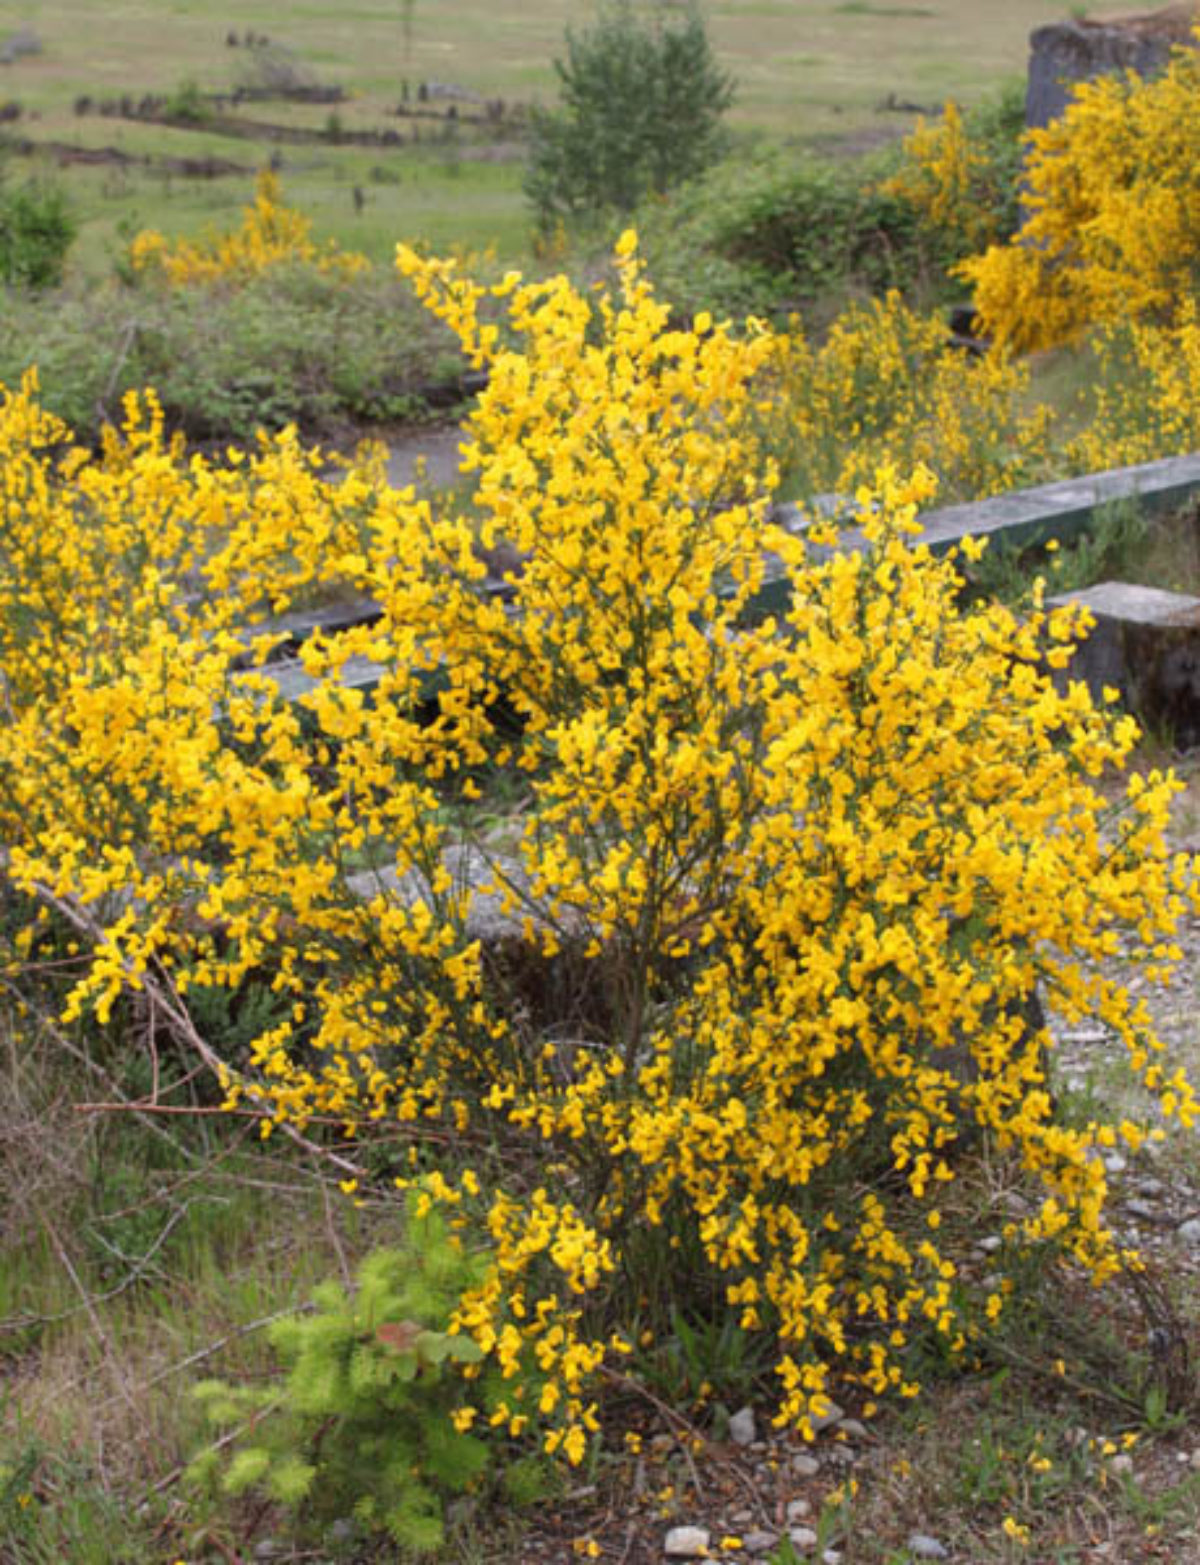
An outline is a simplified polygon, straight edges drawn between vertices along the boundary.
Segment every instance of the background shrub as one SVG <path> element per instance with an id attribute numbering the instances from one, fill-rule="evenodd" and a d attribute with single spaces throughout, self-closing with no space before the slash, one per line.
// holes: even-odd
<path id="1" fill-rule="evenodd" d="M 19 186 L 0 185 L 0 280 L 9 285 L 42 290 L 61 282 L 66 257 L 76 233 L 76 224 L 62 189 L 51 183 L 28 181 Z"/>
<path id="2" fill-rule="evenodd" d="M 629 0 L 617 0 L 604 9 L 593 27 L 582 32 L 568 31 L 566 57 L 556 61 L 562 99 L 558 110 L 534 114 L 525 189 L 544 228 L 559 218 L 598 213 L 611 207 L 627 213 L 648 190 L 661 194 L 705 169 L 719 156 L 724 144 L 719 120 L 733 99 L 733 80 L 716 65 L 700 10 L 692 3 L 679 18 L 659 14 L 651 23 L 639 20 Z"/>

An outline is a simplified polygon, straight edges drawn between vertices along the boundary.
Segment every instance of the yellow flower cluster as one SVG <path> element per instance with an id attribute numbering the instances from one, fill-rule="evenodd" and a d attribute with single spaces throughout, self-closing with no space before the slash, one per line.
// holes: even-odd
<path id="1" fill-rule="evenodd" d="M 826 492 L 852 494 L 888 463 L 904 471 L 923 465 L 935 474 L 942 500 L 977 498 L 1042 479 L 1049 462 L 1050 409 L 1030 403 L 1028 367 L 997 350 L 973 359 L 950 344 L 944 321 L 935 314 L 919 314 L 893 291 L 883 299 L 850 306 L 840 314 L 821 343 L 816 345 L 793 321 L 790 333 L 780 338 L 773 367 L 772 402 L 765 414 L 775 448 L 785 451 L 793 484 L 804 495 Z"/>
<path id="2" fill-rule="evenodd" d="M 1068 460 L 1073 469 L 1087 472 L 1120 465 L 1140 463 L 1200 449 L 1200 324 L 1195 297 L 1181 299 L 1174 322 L 1165 325 L 1142 320 L 1107 326 L 1098 331 L 1091 345 L 1098 361 L 1091 415 L 1069 445 Z"/>
<path id="3" fill-rule="evenodd" d="M 246 280 L 283 263 L 314 266 L 321 272 L 349 279 L 370 269 L 369 260 L 359 253 L 343 251 L 332 241 L 322 250 L 312 238 L 312 221 L 283 202 L 279 177 L 271 170 L 264 170 L 258 175 L 254 202 L 244 209 L 241 229 L 230 233 L 212 232 L 196 241 L 178 240 L 173 245 L 157 230 L 144 230 L 135 236 L 130 247 L 130 260 L 135 271 L 162 277 L 174 287 L 199 283 Z"/>
<path id="4" fill-rule="evenodd" d="M 989 161 L 972 142 L 958 104 L 947 100 L 940 118 L 931 122 L 921 114 L 913 131 L 903 142 L 903 160 L 899 169 L 879 186 L 882 191 L 906 203 L 934 229 L 950 237 L 957 254 L 966 254 L 984 244 L 995 231 L 995 194 L 985 182 Z"/>
<path id="5" fill-rule="evenodd" d="M 1200 196 L 1194 174 L 1200 151 L 1200 55 L 1195 48 L 1179 48 L 1162 74 L 1146 81 L 1131 73 L 1080 83 L 1061 118 L 1029 132 L 1025 203 L 1029 214 L 1014 239 L 960 265 L 956 271 L 974 287 L 976 305 L 988 333 L 1000 345 L 1023 351 L 1045 348 L 1077 337 L 1088 325 L 1142 316 L 1170 318 L 1194 285 L 1195 254 L 1200 246 Z"/>
<path id="6" fill-rule="evenodd" d="M 219 468 L 164 443 L 151 401 L 138 402 L 99 458 L 68 454 L 27 384 L 0 415 L 9 560 L 0 608 L 7 699 L 0 710 L 0 804 L 14 882 L 73 922 L 89 954 L 68 1004 L 105 1013 L 120 992 L 154 986 L 156 1011 L 218 1065 L 222 1040 L 203 1038 L 187 1009 L 190 990 L 268 974 L 279 1006 L 239 1071 L 222 1062 L 230 1102 L 256 1105 L 275 1123 L 398 1121 L 480 1149 L 476 1166 L 426 1174 L 421 1197 L 485 1228 L 492 1260 L 457 1315 L 510 1393 L 490 1416 L 577 1462 L 596 1423 L 592 1382 L 631 1329 L 656 1323 L 653 1277 L 672 1276 L 775 1345 L 781 1421 L 808 1430 L 837 1382 L 911 1394 L 910 1343 L 931 1332 L 959 1350 L 1003 1308 L 1006 1280 L 961 1272 L 949 1189 L 973 1140 L 1023 1171 L 1043 1204 L 1011 1229 L 1012 1249 L 1053 1243 L 1103 1277 L 1118 1257 L 1104 1220 L 1106 1125 L 1061 1125 L 1050 1106 L 1047 1035 L 1025 1024 L 1035 987 L 1071 1018 L 1101 1017 L 1164 1112 L 1192 1122 L 1192 1091 L 1164 1062 L 1144 1010 L 1111 975 L 1118 956 L 1159 974 L 1171 964 L 1176 921 L 1200 900 L 1193 862 L 1163 851 L 1172 777 L 1133 778 L 1123 805 L 1109 805 L 1095 780 L 1125 760 L 1135 729 L 1094 710 L 1084 687 L 1050 681 L 1079 625 L 1064 613 L 1020 623 L 998 606 L 958 612 L 959 577 L 912 538 L 932 478 L 887 468 L 856 496 L 868 551 L 820 553 L 767 521 L 773 476 L 762 456 L 761 384 L 782 349 L 763 329 L 673 328 L 624 236 L 615 292 L 582 295 L 561 278 L 480 289 L 450 264 L 399 251 L 400 268 L 491 376 L 467 432 L 475 510 L 460 516 L 386 487 L 370 455 L 332 485 L 287 435 Z M 301 657 L 314 688 L 293 705 L 266 674 L 247 674 L 244 626 L 335 583 L 378 600 L 375 623 L 307 641 Z M 593 1005 L 545 1017 L 510 978 L 564 960 Z M 523 807 L 502 852 L 486 836 L 478 786 L 495 769 L 520 780 Z M 523 556 L 511 604 L 482 592 L 478 534 Z M 768 552 L 789 572 L 792 606 L 777 621 L 749 622 Z M 505 900 L 512 922 L 503 959 L 483 949 L 471 912 L 485 896 Z M 374 660 L 380 681 L 370 700 L 337 677 L 352 655 Z M 512 347 L 479 314 L 505 309 Z M 258 662 L 278 639 L 264 630 L 247 655 Z"/>

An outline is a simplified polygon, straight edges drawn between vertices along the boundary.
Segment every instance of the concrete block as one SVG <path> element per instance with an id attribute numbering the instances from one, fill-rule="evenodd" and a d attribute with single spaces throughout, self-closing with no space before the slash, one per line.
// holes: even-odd
<path id="1" fill-rule="evenodd" d="M 1200 598 L 1122 582 L 1104 582 L 1082 591 L 1061 595 L 1047 600 L 1050 607 L 1073 603 L 1085 605 L 1095 617 L 1095 629 L 1077 649 L 1063 680 L 1082 680 L 1099 700 L 1105 687 L 1120 689 L 1126 707 L 1152 729 L 1166 728 L 1183 749 L 1200 743 Z"/>

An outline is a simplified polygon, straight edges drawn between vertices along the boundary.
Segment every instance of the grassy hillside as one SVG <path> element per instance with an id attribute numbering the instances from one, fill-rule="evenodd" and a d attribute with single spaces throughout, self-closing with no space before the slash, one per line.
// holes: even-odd
<path id="1" fill-rule="evenodd" d="M 343 241 L 383 258 L 397 236 L 476 245 L 494 242 L 502 256 L 519 254 L 528 237 L 520 184 L 520 136 L 501 126 L 481 140 L 471 129 L 424 120 L 420 146 L 411 144 L 412 123 L 394 117 L 407 80 L 414 109 L 419 83 L 441 84 L 511 106 L 553 100 L 553 61 L 568 25 L 586 25 L 594 10 L 579 0 L 537 0 L 502 8 L 483 0 L 362 1 L 352 6 L 277 0 L 225 13 L 197 0 L 164 6 L 121 0 L 65 0 L 54 3 L 0 4 L 0 37 L 32 27 L 44 45 L 41 54 L 19 57 L 0 71 L 0 98 L 18 101 L 24 114 L 13 130 L 19 137 L 140 156 L 218 156 L 253 169 L 277 152 L 293 198 Z M 912 123 L 913 113 L 881 108 L 887 102 L 934 107 L 950 94 L 969 102 L 1024 71 L 1029 30 L 1048 18 L 1042 0 L 1020 0 L 1001 8 L 979 0 L 939 0 L 934 4 L 877 4 L 872 0 L 716 0 L 707 9 L 717 51 L 740 85 L 732 122 L 743 131 L 859 146 L 897 134 Z M 76 100 L 171 95 L 190 83 L 204 93 L 226 93 L 259 77 L 246 32 L 271 40 L 310 81 L 345 89 L 349 100 L 336 106 L 273 102 L 244 105 L 240 112 L 255 119 L 323 131 L 334 121 L 344 131 L 397 129 L 406 140 L 400 147 L 278 146 L 266 136 L 242 140 L 200 129 L 169 129 L 75 110 Z M 226 217 L 250 194 L 251 173 L 201 181 L 135 166 L 71 166 L 63 171 L 85 224 L 77 260 L 91 272 L 103 266 L 127 229 L 149 223 L 182 233 Z M 478 108 L 468 97 L 459 108 L 464 117 Z M 451 100 L 435 98 L 428 107 L 445 110 Z"/>

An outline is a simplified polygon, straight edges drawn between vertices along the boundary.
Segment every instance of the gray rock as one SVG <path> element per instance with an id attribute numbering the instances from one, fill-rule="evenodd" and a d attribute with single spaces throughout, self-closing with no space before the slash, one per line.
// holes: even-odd
<path id="1" fill-rule="evenodd" d="M 1133 1197 L 1124 1203 L 1124 1209 L 1129 1216 L 1142 1221 L 1153 1221 L 1158 1215 L 1157 1209 L 1146 1201 Z"/>
<path id="2" fill-rule="evenodd" d="M 816 1458 L 806 1453 L 800 1453 L 791 1458 L 791 1469 L 794 1474 L 800 1477 L 814 1477 L 820 1472 L 820 1463 Z"/>
<path id="3" fill-rule="evenodd" d="M 840 1432 L 853 1439 L 865 1439 L 869 1437 L 869 1433 L 865 1425 L 859 1420 L 852 1418 L 843 1418 L 839 1423 L 838 1428 Z"/>
<path id="4" fill-rule="evenodd" d="M 729 1424 L 730 1439 L 736 1444 L 744 1447 L 752 1445 L 757 1439 L 756 1417 L 752 1407 L 744 1407 L 730 1417 Z"/>
<path id="5" fill-rule="evenodd" d="M 814 1434 L 818 1434 L 840 1423 L 846 1415 L 843 1409 L 835 1402 L 829 1401 L 826 1413 L 811 1416 L 810 1421 Z"/>
<path id="6" fill-rule="evenodd" d="M 934 1537 L 921 1533 L 915 1533 L 910 1535 L 907 1546 L 912 1554 L 920 1559 L 928 1559 L 941 1560 L 949 1558 L 949 1551 Z"/>
<path id="7" fill-rule="evenodd" d="M 1177 1231 L 1179 1237 L 1189 1244 L 1200 1245 L 1200 1218 L 1191 1218 L 1180 1225 Z"/>
<path id="8" fill-rule="evenodd" d="M 811 1505 L 809 1501 L 802 1498 L 790 1500 L 786 1506 L 787 1519 L 789 1523 L 799 1522 L 805 1519 L 811 1512 Z"/>
<path id="9" fill-rule="evenodd" d="M 664 1554 L 669 1558 L 703 1558 L 709 1553 L 710 1535 L 708 1530 L 700 1527 L 685 1525 L 672 1528 L 668 1533 L 664 1542 Z"/>
<path id="10" fill-rule="evenodd" d="M 789 1529 L 788 1536 L 791 1543 L 797 1548 L 806 1550 L 815 1547 L 819 1541 L 818 1533 L 807 1527 L 794 1527 Z"/>
<path id="11" fill-rule="evenodd" d="M 473 845 L 450 845 L 443 853 L 443 862 L 456 891 L 472 893 L 466 917 L 466 933 L 471 938 L 489 942 L 520 931 L 523 919 L 518 912 L 505 912 L 503 894 L 498 891 L 482 891 L 483 886 L 507 883 L 519 892 L 529 884 L 521 865 L 503 854 L 490 855 Z M 429 882 L 417 869 L 410 869 L 401 875 L 393 865 L 384 865 L 347 876 L 346 889 L 356 898 L 367 903 L 379 895 L 411 906 L 431 896 Z"/>
<path id="12" fill-rule="evenodd" d="M 778 1542 L 778 1534 L 761 1528 L 755 1528 L 745 1534 L 742 1541 L 745 1551 L 751 1555 L 767 1553 L 775 1548 Z"/>

